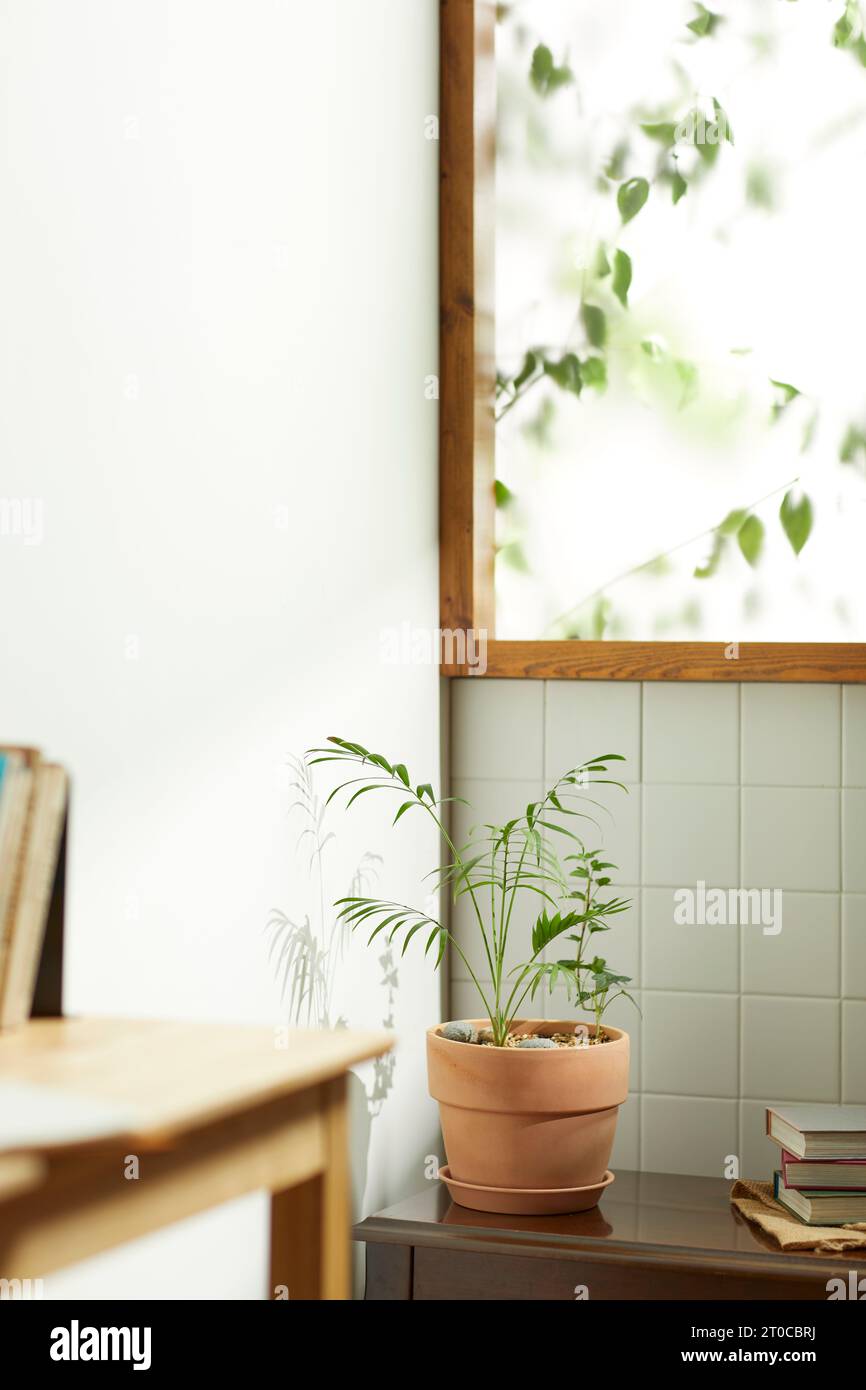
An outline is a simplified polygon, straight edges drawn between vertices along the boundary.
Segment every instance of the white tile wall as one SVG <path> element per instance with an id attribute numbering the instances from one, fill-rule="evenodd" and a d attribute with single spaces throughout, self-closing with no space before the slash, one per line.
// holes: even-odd
<path id="1" fill-rule="evenodd" d="M 836 790 L 817 788 L 744 787 L 741 791 L 743 867 L 744 882 L 755 885 L 771 885 L 790 890 L 838 891 L 840 886 L 840 793 Z"/>
<path id="2" fill-rule="evenodd" d="M 866 893 L 866 789 L 860 790 L 846 789 L 842 794 L 843 845 L 842 856 L 842 871 L 843 887 L 846 892 Z"/>
<path id="3" fill-rule="evenodd" d="M 611 963 L 632 976 L 640 1015 L 621 999 L 609 1019 L 630 1033 L 632 1048 L 632 1093 L 621 1113 L 613 1162 L 623 1168 L 720 1175 L 733 1154 L 745 1176 L 768 1176 L 777 1153 L 763 1132 L 766 1103 L 788 1099 L 866 1102 L 866 687 L 819 685 L 503 681 L 476 678 L 452 681 L 452 791 L 475 802 L 476 815 L 458 807 L 456 825 L 517 814 L 563 771 L 601 752 L 622 752 L 628 759 L 618 773 L 629 794 L 599 788 L 598 828 L 587 822 L 583 832 L 620 866 L 614 887 L 635 905 L 597 941 Z M 703 881 L 709 887 L 782 889 L 782 931 L 770 935 L 759 924 L 678 926 L 673 919 L 674 891 Z M 452 960 L 452 1015 L 478 1014 L 464 965 Z M 456 930 L 472 962 L 483 970 L 464 903 L 455 913 Z M 537 997 L 531 1012 L 549 1019 L 569 1012 L 560 990 Z M 526 932 L 534 913 L 528 906 L 522 925 Z M 513 959 L 527 954 L 515 940 Z"/>
<path id="4" fill-rule="evenodd" d="M 661 682 L 646 685 L 643 692 L 643 780 L 655 783 L 737 784 L 739 780 L 739 704 L 737 687 L 718 683 L 693 685 Z"/>
<path id="5" fill-rule="evenodd" d="M 599 805 L 587 807 L 587 814 L 593 818 L 576 827 L 569 825 L 583 836 L 588 848 L 604 849 L 604 859 L 617 863 L 620 882 L 639 883 L 641 879 L 640 844 L 641 838 L 640 820 L 642 788 L 630 785 L 624 793 L 621 788 L 600 786 L 592 788 L 588 795 Z"/>
<path id="6" fill-rule="evenodd" d="M 739 1109 L 740 1129 L 740 1144 L 741 1174 L 746 1175 L 766 1177 L 779 1165 L 779 1149 L 766 1135 L 766 1104 L 760 1101 L 741 1100 Z"/>
<path id="7" fill-rule="evenodd" d="M 465 779 L 503 778 L 505 769 L 509 779 L 530 779 L 543 777 L 544 705 L 544 684 L 532 681 L 487 680 L 476 677 L 460 683 L 455 709 L 458 717 L 452 720 L 452 775 Z M 496 719 L 490 717 L 491 707 L 496 709 Z"/>
<path id="8" fill-rule="evenodd" d="M 842 967 L 846 995 L 866 1000 L 866 895 L 845 895 L 842 900 Z"/>
<path id="9" fill-rule="evenodd" d="M 581 682 L 557 681 L 548 683 L 532 682 L 538 689 L 544 689 L 545 710 L 543 718 L 544 754 L 544 776 L 547 781 L 552 781 L 576 762 L 583 762 L 602 753 L 619 753 L 626 761 L 618 765 L 617 778 L 624 783 L 638 783 L 641 779 L 640 759 L 641 739 L 641 686 L 632 682 Z M 466 700 L 465 694 L 456 691 L 461 711 Z"/>
<path id="10" fill-rule="evenodd" d="M 721 928 L 678 925 L 674 919 L 674 890 L 670 888 L 645 887 L 642 892 L 643 932 L 640 980 L 643 987 L 662 990 L 708 991 L 734 993 L 739 990 L 739 935 L 736 927 Z"/>
<path id="11" fill-rule="evenodd" d="M 838 1000 L 788 998 L 748 995 L 742 999 L 742 1036 L 741 1075 L 742 1095 L 751 1099 L 770 1097 L 780 1100 L 837 1100 L 840 1087 L 840 1006 Z"/>
<path id="12" fill-rule="evenodd" d="M 693 885 L 702 880 L 722 887 L 739 882 L 739 799 L 736 787 L 701 785 L 646 785 L 643 790 L 643 882 L 653 885 Z"/>
<path id="13" fill-rule="evenodd" d="M 846 1103 L 866 1103 L 866 1002 L 847 1000 L 842 1004 L 843 1016 L 842 1072 L 842 1100 Z"/>
<path id="14" fill-rule="evenodd" d="M 643 1134 L 644 1168 L 649 1171 L 665 1171 L 684 1174 L 703 1173 L 724 1176 L 727 1157 L 738 1154 L 738 1109 L 736 1101 L 646 1094 L 641 1097 L 641 1117 Z M 680 1141 L 674 1150 L 671 1146 L 671 1135 L 678 1135 Z"/>
<path id="15" fill-rule="evenodd" d="M 640 1095 L 634 1092 L 628 1098 L 626 1102 L 620 1109 L 614 1146 L 611 1157 L 611 1167 L 614 1172 L 618 1169 L 635 1171 L 640 1169 Z"/>
<path id="16" fill-rule="evenodd" d="M 815 996 L 838 997 L 840 980 L 840 897 L 834 893 L 789 893 L 782 895 L 782 929 L 777 935 L 753 925 L 741 925 L 743 986 L 748 993 L 810 997 Z"/>
<path id="17" fill-rule="evenodd" d="M 748 785 L 775 786 L 839 787 L 840 783 L 841 744 L 841 691 L 839 686 L 824 684 L 792 684 L 780 685 L 757 683 L 742 686 L 742 781 Z"/>
<path id="18" fill-rule="evenodd" d="M 843 785 L 866 787 L 866 686 L 846 686 L 843 690 L 843 744 L 842 748 L 843 760 Z"/>
<path id="19" fill-rule="evenodd" d="M 641 1090 L 646 1093 L 736 1098 L 738 1091 L 738 996 L 706 993 L 646 991 L 643 996 L 644 1030 Z"/>

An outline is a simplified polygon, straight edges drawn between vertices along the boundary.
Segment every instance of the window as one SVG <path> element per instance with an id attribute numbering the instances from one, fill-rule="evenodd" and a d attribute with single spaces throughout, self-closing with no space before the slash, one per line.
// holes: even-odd
<path id="1" fill-rule="evenodd" d="M 866 151 L 866 43 L 858 7 L 718 1 L 715 11 L 687 1 L 516 0 L 510 4 L 444 0 L 442 47 L 442 627 L 496 630 L 486 661 L 489 674 L 747 679 L 858 680 L 866 674 L 866 400 L 857 347 L 866 289 L 856 265 L 860 203 L 857 170 Z"/>

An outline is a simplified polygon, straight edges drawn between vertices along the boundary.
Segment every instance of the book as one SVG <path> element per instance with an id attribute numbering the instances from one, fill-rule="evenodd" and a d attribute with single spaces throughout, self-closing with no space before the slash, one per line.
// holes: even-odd
<path id="1" fill-rule="evenodd" d="M 31 766 L 19 750 L 0 750 L 0 981 L 3 976 L 13 924 L 15 896 L 20 873 L 33 778 Z"/>
<path id="2" fill-rule="evenodd" d="M 766 1114 L 767 1134 L 793 1157 L 812 1159 L 866 1159 L 866 1105 L 796 1104 L 768 1107 Z"/>
<path id="3" fill-rule="evenodd" d="M 0 744 L 0 755 L 6 755 L 13 754 L 21 758 L 32 769 L 36 767 L 41 759 L 41 750 L 32 745 L 12 745 Z"/>
<path id="4" fill-rule="evenodd" d="M 816 1189 L 840 1191 L 861 1191 L 866 1193 L 866 1159 L 830 1159 L 819 1161 L 796 1158 L 783 1148 L 782 1153 L 782 1178 L 785 1187 L 801 1190 Z"/>
<path id="5" fill-rule="evenodd" d="M 12 789 L 15 767 L 15 755 L 0 752 L 0 865 L 4 859 L 4 845 L 8 837 L 13 798 Z M 2 928 L 4 915 L 4 906 L 10 891 L 10 876 L 8 872 L 0 874 L 0 950 L 2 950 L 3 940 Z"/>
<path id="6" fill-rule="evenodd" d="M 0 1029 L 23 1023 L 30 1015 L 50 906 L 65 818 L 68 790 L 67 776 L 63 768 L 55 764 L 39 763 L 31 772 L 33 782 L 24 848 L 14 895 L 12 926 L 7 940 L 5 966 L 0 983 Z"/>
<path id="7" fill-rule="evenodd" d="M 845 1225 L 866 1222 L 866 1193 L 857 1193 L 817 1190 L 802 1191 L 784 1187 L 781 1170 L 776 1170 L 774 1177 L 774 1197 L 783 1206 L 805 1224 L 819 1226 Z"/>

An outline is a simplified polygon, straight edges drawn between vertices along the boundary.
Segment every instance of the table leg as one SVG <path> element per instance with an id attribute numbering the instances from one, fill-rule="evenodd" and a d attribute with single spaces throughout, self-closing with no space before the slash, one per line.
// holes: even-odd
<path id="1" fill-rule="evenodd" d="M 322 1113 L 326 1138 L 326 1161 L 323 1171 L 301 1184 L 271 1194 L 271 1219 L 270 1298 L 341 1300 L 350 1297 L 350 1192 L 346 1088 L 345 1078 L 341 1077 L 322 1088 Z"/>

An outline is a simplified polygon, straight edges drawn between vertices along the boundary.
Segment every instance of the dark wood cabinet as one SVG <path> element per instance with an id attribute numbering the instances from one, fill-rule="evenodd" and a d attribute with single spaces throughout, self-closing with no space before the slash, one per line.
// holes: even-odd
<path id="1" fill-rule="evenodd" d="M 851 1257 L 779 1252 L 730 1207 L 728 1182 L 718 1179 L 623 1172 L 595 1210 L 571 1216 L 519 1217 L 473 1212 L 452 1203 L 444 1186 L 433 1182 L 423 1193 L 367 1218 L 354 1229 L 355 1239 L 366 1242 L 367 1300 L 713 1300 L 826 1300 L 828 1279 L 866 1274 L 866 1256 L 854 1252 Z"/>

